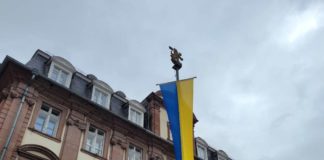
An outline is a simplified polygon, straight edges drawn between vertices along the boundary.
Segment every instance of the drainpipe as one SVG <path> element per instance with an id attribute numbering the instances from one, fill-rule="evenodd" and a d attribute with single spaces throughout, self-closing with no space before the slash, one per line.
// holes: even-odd
<path id="1" fill-rule="evenodd" d="M 17 121 L 19 117 L 24 103 L 31 83 L 34 79 L 37 73 L 37 70 L 32 70 L 32 76 L 30 80 L 28 82 L 21 97 L 18 110 L 15 116 L 15 118 L 12 126 L 10 130 L 9 136 L 7 138 L 5 145 L 2 150 L 0 160 L 4 160 L 4 158 L 8 149 L 8 147 L 10 143 L 12 137 L 17 124 Z"/>

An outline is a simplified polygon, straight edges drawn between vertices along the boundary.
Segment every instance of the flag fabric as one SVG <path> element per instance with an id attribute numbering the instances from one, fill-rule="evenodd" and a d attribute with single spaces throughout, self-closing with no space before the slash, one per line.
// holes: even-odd
<path id="1" fill-rule="evenodd" d="M 176 160 L 194 160 L 193 135 L 193 79 L 186 79 L 188 80 L 183 80 L 161 84 L 160 85 L 161 92 L 163 97 L 163 101 L 167 111 L 169 120 L 170 122 L 173 141 Z"/>

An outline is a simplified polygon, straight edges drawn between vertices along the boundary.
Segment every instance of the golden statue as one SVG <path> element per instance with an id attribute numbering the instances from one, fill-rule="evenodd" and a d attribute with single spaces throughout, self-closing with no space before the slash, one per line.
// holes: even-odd
<path id="1" fill-rule="evenodd" d="M 171 51 L 171 53 L 170 54 L 172 63 L 174 64 L 173 69 L 178 70 L 182 67 L 182 62 L 181 64 L 180 60 L 183 61 L 183 58 L 181 56 L 183 55 L 179 52 L 178 52 L 176 48 L 172 48 L 170 45 L 169 48 Z"/>

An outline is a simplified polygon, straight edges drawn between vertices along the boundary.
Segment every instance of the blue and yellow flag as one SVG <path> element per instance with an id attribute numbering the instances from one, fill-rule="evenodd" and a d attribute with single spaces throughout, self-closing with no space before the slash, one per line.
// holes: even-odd
<path id="1" fill-rule="evenodd" d="M 166 108 L 171 127 L 171 129 L 174 146 L 176 160 L 194 160 L 193 135 L 193 79 L 188 79 L 186 80 L 176 81 L 163 84 L 160 84 L 160 86 L 163 98 L 164 104 Z"/>

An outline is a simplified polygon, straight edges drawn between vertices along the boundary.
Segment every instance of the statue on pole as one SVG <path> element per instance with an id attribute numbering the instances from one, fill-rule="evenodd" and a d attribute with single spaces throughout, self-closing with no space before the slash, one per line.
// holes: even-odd
<path id="1" fill-rule="evenodd" d="M 177 51 L 177 49 L 170 46 L 169 47 L 170 51 L 171 49 L 171 55 L 170 53 L 172 63 L 174 64 L 173 69 L 178 70 L 182 67 L 182 62 L 181 64 L 180 60 L 183 61 L 183 58 L 181 57 L 182 55 L 181 53 Z"/>
<path id="2" fill-rule="evenodd" d="M 170 54 L 172 63 L 174 64 L 172 68 L 175 70 L 176 70 L 176 79 L 179 80 L 179 70 L 180 70 L 182 66 L 182 62 L 181 64 L 180 60 L 183 61 L 183 58 L 181 57 L 182 55 L 181 53 L 177 51 L 177 49 L 170 46 L 169 47 L 170 51 L 171 50 Z"/>

